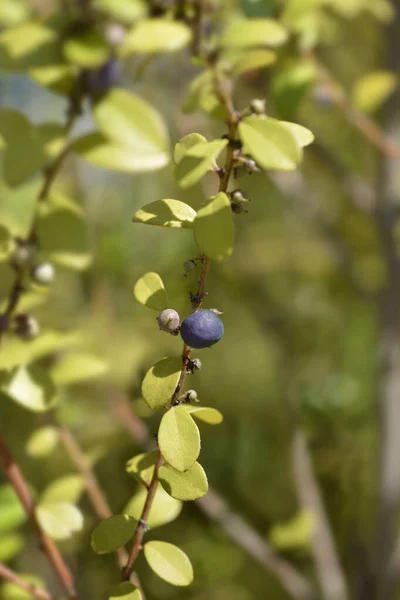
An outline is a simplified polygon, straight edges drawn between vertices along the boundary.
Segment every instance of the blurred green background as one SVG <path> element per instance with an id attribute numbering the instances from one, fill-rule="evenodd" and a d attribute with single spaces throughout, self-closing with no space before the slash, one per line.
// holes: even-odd
<path id="1" fill-rule="evenodd" d="M 290 43 L 274 67 L 241 78 L 235 94 L 237 106 L 244 107 L 252 97 L 267 97 L 268 112 L 303 124 L 314 132 L 317 141 L 305 151 L 304 162 L 296 174 L 255 173 L 236 182 L 250 197 L 249 213 L 235 216 L 235 251 L 230 261 L 213 265 L 206 288 L 209 293 L 204 305 L 222 310 L 226 335 L 215 347 L 196 352 L 204 368 L 189 379 L 203 404 L 220 409 L 225 419 L 219 427 L 202 426 L 201 461 L 215 490 L 273 547 L 314 582 L 316 577 L 310 543 L 315 524 L 297 501 L 290 446 L 294 421 L 306 434 L 314 468 L 352 597 L 370 598 L 368 590 L 373 574 L 381 435 L 379 425 L 382 373 L 380 358 L 383 330 L 380 300 L 392 285 L 374 208 L 389 184 L 398 199 L 398 161 L 379 152 L 333 100 L 320 81 L 302 82 L 303 59 Z M 204 184 L 183 192 L 174 184 L 171 165 L 159 171 L 132 176 L 95 168 L 74 157 L 69 159 L 56 186 L 81 203 L 87 216 L 86 246 L 94 261 L 82 274 L 58 267 L 54 286 L 31 310 L 45 330 L 79 331 L 78 351 L 92 353 L 108 364 L 108 371 L 100 379 L 65 387 L 57 410 L 62 421 L 70 426 L 89 455 L 114 512 L 121 511 L 137 488 L 124 471 L 125 461 L 141 450 L 111 408 L 118 389 L 127 394 L 133 410 L 156 433 L 159 416 L 148 417 L 140 398 L 140 381 L 146 370 L 162 357 L 180 352 L 181 339 L 159 333 L 153 312 L 133 301 L 133 283 L 146 271 L 157 271 L 164 280 L 173 307 L 184 317 L 190 312 L 189 292 L 195 288 L 196 272 L 184 277 L 183 263 L 197 253 L 190 231 L 132 225 L 132 214 L 144 204 L 163 198 L 178 198 L 197 208 L 215 189 L 215 176 L 208 175 Z M 179 519 L 147 534 L 179 544 L 191 558 L 196 574 L 194 586 L 180 590 L 158 580 L 140 557 L 138 565 L 148 599 L 241 600 L 289 598 L 272 573 L 262 568 L 215 523 L 207 518 L 194 503 L 186 503 Z M 326 66 L 351 98 L 355 83 L 370 72 L 393 69 L 391 55 L 400 49 L 390 41 L 395 26 L 391 20 L 372 14 L 380 2 L 342 1 L 336 5 L 319 7 L 317 61 Z M 187 87 L 197 70 L 184 53 L 158 58 L 144 67 L 129 59 L 122 67 L 121 84 L 154 104 L 166 119 L 172 144 L 188 132 L 197 131 L 211 139 L 224 133 L 224 125 L 202 113 L 182 114 L 181 107 Z M 56 478 L 74 472 L 74 466 L 61 446 L 44 459 L 26 455 L 26 442 L 36 428 L 49 422 L 49 416 L 33 414 L 2 398 L 0 405 L 0 422 L 34 490 L 39 494 Z M 78 587 L 84 600 L 100 600 L 119 576 L 112 556 L 96 556 L 90 547 L 90 533 L 98 521 L 84 493 L 80 501 L 85 517 L 84 530 L 60 545 L 77 575 Z M 39 87 L 24 75 L 0 73 L 0 106 L 21 109 L 35 124 L 44 120 L 63 121 L 65 99 Z M 23 523 L 15 535 L 16 553 L 0 540 L 0 558 L 11 561 L 18 571 L 52 577 L 28 526 Z M 39 177 L 11 191 L 1 182 L 0 213 L 5 222 L 16 224 L 15 232 L 31 211 Z M 229 11 L 241 11 L 248 16 L 271 16 L 282 10 L 284 3 L 277 0 L 247 0 L 223 3 Z M 399 112 L 396 91 L 368 117 L 386 128 L 388 113 L 391 118 L 388 136 L 397 137 Z M 13 273 L 4 263 L 0 269 L 0 295 L 5 299 Z M 285 83 L 285 74 L 297 67 L 300 81 Z M 88 107 L 75 132 L 90 128 Z M 1 600 L 17 600 L 16 592 L 4 587 Z M 35 9 L 46 12 L 51 3 L 35 1 Z"/>

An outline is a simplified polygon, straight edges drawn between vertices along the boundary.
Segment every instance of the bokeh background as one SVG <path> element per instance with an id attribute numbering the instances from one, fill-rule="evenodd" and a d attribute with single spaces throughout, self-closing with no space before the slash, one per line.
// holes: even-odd
<path id="1" fill-rule="evenodd" d="M 392 502 L 383 521 L 391 528 L 390 550 L 396 537 L 399 466 L 396 445 L 400 422 L 387 385 L 397 375 L 397 360 L 385 360 L 387 338 L 397 348 L 398 308 L 398 236 L 399 110 L 396 67 L 400 56 L 399 4 L 373 0 L 342 0 L 338 2 L 308 2 L 318 8 L 299 34 L 304 46 L 289 43 L 274 67 L 242 76 L 235 92 L 236 106 L 244 108 L 251 98 L 267 98 L 268 113 L 304 124 L 315 133 L 316 142 L 306 150 L 303 164 L 295 174 L 257 173 L 236 180 L 250 198 L 249 212 L 235 216 L 235 251 L 229 262 L 213 264 L 207 287 L 206 306 L 222 310 L 226 335 L 214 348 L 196 352 L 204 367 L 189 380 L 203 404 L 219 408 L 225 419 L 219 427 L 202 426 L 201 461 L 213 487 L 277 553 L 314 582 L 319 581 L 312 540 L 319 522 L 312 508 L 300 500 L 308 476 L 297 478 L 303 456 L 292 450 L 297 435 L 307 442 L 306 458 L 311 459 L 312 483 L 317 483 L 351 597 L 389 599 L 399 594 L 379 595 L 376 588 L 384 499 L 389 484 Z M 190 312 L 189 292 L 195 288 L 196 272 L 184 277 L 183 263 L 197 253 L 190 231 L 145 227 L 131 223 L 132 214 L 144 204 L 163 198 L 178 198 L 197 208 L 215 189 L 215 176 L 208 175 L 203 185 L 182 192 L 174 183 L 171 165 L 159 171 L 134 176 L 102 170 L 73 157 L 68 160 L 56 187 L 83 204 L 88 225 L 80 244 L 92 257 L 91 267 L 80 274 L 57 266 L 55 285 L 31 309 L 44 331 L 56 329 L 71 334 L 72 351 L 91 353 L 109 368 L 99 378 L 64 387 L 57 412 L 76 435 L 92 463 L 114 512 L 121 511 L 137 488 L 125 472 L 124 463 L 141 449 L 121 418 L 121 401 L 154 433 L 159 417 L 149 415 L 140 397 L 140 380 L 148 368 L 162 357 L 180 351 L 180 339 L 158 332 L 154 312 L 136 303 L 131 292 L 135 281 L 147 271 L 158 271 L 167 286 L 171 305 L 183 317 Z M 194 586 L 180 590 L 160 581 L 140 558 L 138 566 L 148 599 L 233 600 L 285 600 L 289 598 L 272 571 L 263 567 L 230 537 L 218 521 L 208 518 L 195 503 L 186 503 L 178 520 L 149 532 L 148 536 L 178 543 L 192 559 L 196 575 Z M 180 110 L 188 85 L 198 70 L 182 52 L 148 62 L 128 60 L 121 66 L 121 85 L 149 100 L 166 118 L 172 144 L 188 132 L 197 131 L 211 139 L 224 133 L 224 125 L 200 112 L 185 114 Z M 1 398 L 0 421 L 36 494 L 40 495 L 55 478 L 76 472 L 62 445 L 44 458 L 30 457 L 25 448 L 33 431 L 52 417 L 36 415 Z M 77 574 L 78 585 L 85 600 L 102 599 L 119 575 L 112 556 L 96 556 L 90 547 L 90 533 L 98 522 L 84 493 L 79 502 L 85 516 L 84 530 L 60 545 Z M 21 109 L 35 124 L 45 120 L 63 121 L 66 100 L 42 89 L 24 75 L 0 72 L 0 106 Z M 0 535 L 0 556 L 21 571 L 52 577 L 27 525 L 22 522 L 18 529 Z M 31 213 L 39 177 L 11 190 L 1 181 L 0 219 L 23 231 Z M 240 11 L 248 16 L 272 16 L 287 8 L 284 0 L 223 1 L 226 11 Z M 380 97 L 382 80 L 368 84 L 364 76 L 377 72 L 393 73 L 392 87 Z M 12 272 L 4 263 L 0 270 L 0 295 L 6 297 Z M 23 599 L 9 586 L 0 591 L 1 600 Z M 74 132 L 91 128 L 89 107 Z M 30 8 L 46 13 L 53 3 L 36 0 Z M 390 484 L 381 477 L 390 462 Z M 394 583 L 400 572 L 398 563 L 393 568 Z M 379 127 L 375 141 L 368 127 Z M 318 40 L 312 51 L 307 35 Z"/>

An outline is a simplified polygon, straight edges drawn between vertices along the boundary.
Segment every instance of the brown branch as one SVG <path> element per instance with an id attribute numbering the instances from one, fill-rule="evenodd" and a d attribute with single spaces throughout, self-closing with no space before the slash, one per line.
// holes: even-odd
<path id="1" fill-rule="evenodd" d="M 28 582 L 19 575 L 4 564 L 0 562 L 0 577 L 9 581 L 13 583 L 21 589 L 25 591 L 39 600 L 55 600 L 55 597 L 46 590 Z"/>
<path id="2" fill-rule="evenodd" d="M 231 510 L 223 498 L 210 486 L 207 495 L 195 501 L 195 505 L 212 521 L 218 524 L 233 541 L 246 552 L 263 568 L 273 573 L 290 596 L 296 600 L 315 600 L 314 590 L 305 577 L 286 561 L 280 557 L 268 543 L 265 538 L 258 534 L 242 517 Z M 134 414 L 131 408 L 129 399 L 119 391 L 110 390 L 109 395 L 111 408 L 121 424 L 126 428 L 139 447 L 147 451 L 153 449 L 153 439 L 145 423 Z"/>
<path id="3" fill-rule="evenodd" d="M 0 432 L 0 463 L 4 471 L 16 493 L 24 509 L 29 520 L 41 543 L 41 547 L 70 600 L 77 600 L 78 598 L 75 590 L 73 578 L 56 545 L 52 539 L 48 537 L 42 529 L 36 517 L 35 510 L 36 506 L 24 476 L 20 468 L 7 445 L 7 444 Z"/>

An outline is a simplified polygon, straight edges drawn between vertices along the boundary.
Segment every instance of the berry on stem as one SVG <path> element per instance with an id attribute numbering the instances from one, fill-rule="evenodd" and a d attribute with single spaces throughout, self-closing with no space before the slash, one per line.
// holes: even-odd
<path id="1" fill-rule="evenodd" d="M 31 275 L 33 280 L 38 284 L 47 286 L 51 284 L 54 280 L 55 272 L 53 265 L 48 262 L 44 262 L 46 263 L 41 263 L 34 266 L 31 271 Z"/>
<path id="2" fill-rule="evenodd" d="M 178 333 L 179 326 L 180 322 L 180 318 L 178 313 L 173 309 L 165 309 L 158 315 L 157 320 L 160 330 L 175 335 Z"/>
<path id="3" fill-rule="evenodd" d="M 224 326 L 222 321 L 216 313 L 209 309 L 200 309 L 190 314 L 182 323 L 180 329 L 180 333 L 183 340 L 187 345 L 193 348 L 203 348 L 211 346 L 217 342 L 222 338 L 224 331 Z"/>

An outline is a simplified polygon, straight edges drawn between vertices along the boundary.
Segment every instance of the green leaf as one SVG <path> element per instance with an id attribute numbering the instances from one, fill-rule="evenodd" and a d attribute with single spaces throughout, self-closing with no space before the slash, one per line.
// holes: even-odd
<path id="1" fill-rule="evenodd" d="M 180 201 L 172 199 L 163 199 L 146 205 L 136 212 L 132 220 L 133 222 L 173 228 L 191 228 L 193 222 L 196 216 L 196 211 L 188 205 Z"/>
<path id="2" fill-rule="evenodd" d="M 43 207 L 37 225 L 37 234 L 41 244 L 41 250 L 48 256 L 50 260 L 64 267 L 78 271 L 86 269 L 91 264 L 91 256 L 89 246 L 89 237 L 87 224 L 81 212 L 78 207 L 64 205 L 50 204 L 46 203 L 46 207 Z"/>
<path id="3" fill-rule="evenodd" d="M 261 69 L 270 66 L 276 62 L 276 54 L 269 50 L 249 50 L 251 51 L 241 52 L 236 51 L 227 54 L 227 58 L 231 64 L 232 68 L 232 72 L 234 76 L 238 76 L 246 72 Z"/>
<path id="4" fill-rule="evenodd" d="M 14 401 L 28 409 L 35 412 L 42 412 L 47 410 L 53 406 L 56 400 L 56 389 L 53 382 L 47 372 L 42 368 L 36 365 L 15 367 L 4 379 L 1 385 L 1 390 Z"/>
<path id="5" fill-rule="evenodd" d="M 381 107 L 392 94 L 398 85 L 399 81 L 395 73 L 388 71 L 376 71 L 366 75 L 357 81 L 352 90 L 352 100 L 355 106 L 363 112 L 372 113 Z"/>
<path id="6" fill-rule="evenodd" d="M 130 24 L 146 16 L 148 8 L 145 0 L 118 0 L 118 3 L 114 0 L 94 0 L 93 5 L 99 10 L 104 12 L 118 22 Z"/>
<path id="7" fill-rule="evenodd" d="M 51 375 L 54 381 L 58 385 L 71 385 L 95 378 L 102 377 L 108 370 L 108 365 L 101 359 L 91 354 L 77 353 L 65 355 L 51 368 Z"/>
<path id="8" fill-rule="evenodd" d="M 127 33 L 120 50 L 120 56 L 125 57 L 132 53 L 137 54 L 150 53 L 150 54 L 170 52 L 174 52 L 182 49 L 187 46 L 191 39 L 191 31 L 189 27 L 182 22 L 174 21 L 169 21 L 164 18 L 143 19 L 136 24 Z"/>
<path id="9" fill-rule="evenodd" d="M 267 117 L 250 116 L 245 118 L 239 125 L 239 132 L 243 145 L 244 152 L 251 155 L 257 162 L 262 167 L 266 169 L 285 170 L 294 170 L 302 157 L 302 152 L 295 138 L 285 125 L 278 120 Z"/>
<path id="10" fill-rule="evenodd" d="M 167 357 L 156 363 L 146 374 L 142 383 L 142 395 L 147 404 L 154 410 L 158 409 L 166 404 L 170 401 L 178 383 L 182 368 L 182 361 L 181 357 Z"/>
<path id="11" fill-rule="evenodd" d="M 10 484 L 4 484 L 0 486 L 0 528 L 2 543 L 3 541 L 4 533 L 12 530 L 23 524 L 26 520 L 26 514 L 22 506 L 16 493 Z M 2 545 L 0 544 L 0 549 Z"/>
<path id="12" fill-rule="evenodd" d="M 22 535 L 15 533 L 3 534 L 3 532 L 1 536 L 0 555 L 0 561 L 7 563 L 14 559 L 16 555 L 18 555 L 25 546 L 26 545 L 24 537 Z M 5 588 L 3 586 L 0 590 Z M 10 598 L 7 595 L 6 598 Z"/>
<path id="13" fill-rule="evenodd" d="M 41 496 L 41 503 L 66 502 L 72 504 L 76 504 L 79 500 L 85 488 L 85 485 L 82 476 L 77 474 L 72 474 L 68 475 L 65 475 L 52 481 L 45 489 Z"/>
<path id="14" fill-rule="evenodd" d="M 302 148 L 311 144 L 314 140 L 314 135 L 310 130 L 305 127 L 295 123 L 283 121 L 279 122 L 290 131 L 296 140 L 299 146 Z"/>
<path id="15" fill-rule="evenodd" d="M 97 166 L 122 172 L 132 172 L 130 173 L 153 171 L 161 168 L 167 165 L 169 160 L 167 153 L 157 152 L 141 154 L 137 152 L 133 152 L 131 148 L 118 145 L 109 141 L 101 133 L 90 133 L 79 138 L 71 145 L 71 150 L 89 162 Z"/>
<path id="16" fill-rule="evenodd" d="M 136 300 L 140 303 L 148 307 L 158 311 L 161 311 L 168 307 L 168 297 L 162 279 L 157 273 L 152 272 L 148 272 L 136 281 L 133 292 Z"/>
<path id="17" fill-rule="evenodd" d="M 126 472 L 134 479 L 146 485 L 150 483 L 154 471 L 154 467 L 158 456 L 158 451 L 154 451 L 137 455 L 127 461 L 126 466 Z"/>
<path id="18" fill-rule="evenodd" d="M 71 95 L 77 76 L 77 70 L 75 66 L 67 64 L 59 64 L 55 65 L 44 65 L 40 67 L 33 68 L 29 70 L 29 76 L 40 85 L 60 94 L 67 95 Z"/>
<path id="19" fill-rule="evenodd" d="M 54 451 L 59 441 L 59 436 L 56 427 L 50 426 L 44 426 L 35 430 L 28 440 L 26 446 L 26 451 L 31 457 L 38 458 L 46 457 Z"/>
<path id="20" fill-rule="evenodd" d="M 296 515 L 293 519 L 283 524 L 278 524 L 273 526 L 269 534 L 269 538 L 272 544 L 277 548 L 284 551 L 301 548 L 308 547 L 317 526 L 317 521 L 311 510 L 303 510 Z"/>
<path id="21" fill-rule="evenodd" d="M 139 589 L 134 586 L 131 582 L 123 582 L 114 587 L 110 593 L 108 600 L 142 600 L 142 596 Z"/>
<path id="22" fill-rule="evenodd" d="M 150 527 L 153 528 L 159 527 L 171 522 L 177 518 L 182 509 L 182 502 L 173 498 L 165 492 L 161 484 L 158 484 L 156 492 L 149 516 L 148 521 Z M 147 496 L 147 489 L 141 487 L 128 503 L 124 512 L 136 519 L 140 519 Z"/>
<path id="23" fill-rule="evenodd" d="M 35 21 L 20 24 L 4 31 L 0 36 L 0 68 L 12 71 L 28 71 L 33 68 L 48 65 L 60 64 L 63 62 L 61 50 L 58 37 L 58 32 L 54 29 Z"/>
<path id="24" fill-rule="evenodd" d="M 235 47 L 274 46 L 282 45 L 289 38 L 286 29 L 279 23 L 271 19 L 255 18 L 254 19 L 240 20 L 234 22 L 225 29 L 220 39 L 220 45 L 224 47 Z"/>
<path id="25" fill-rule="evenodd" d="M 187 586 L 191 584 L 193 580 L 193 569 L 190 561 L 186 554 L 175 545 L 161 541 L 148 541 L 144 547 L 144 554 L 147 561 L 152 570 L 161 578 L 171 584 L 177 586 Z"/>
<path id="26" fill-rule="evenodd" d="M 290 119 L 294 115 L 305 98 L 315 83 L 317 78 L 317 71 L 315 65 L 309 61 L 301 60 L 294 63 L 285 64 L 285 67 L 277 72 L 272 79 L 270 89 L 271 98 L 280 115 Z"/>
<path id="27" fill-rule="evenodd" d="M 6 261 L 8 259 L 10 252 L 12 248 L 12 239 L 10 233 L 4 226 L 0 225 L 0 262 Z"/>
<path id="28" fill-rule="evenodd" d="M 102 554 L 114 552 L 126 544 L 134 535 L 138 522 L 127 514 L 117 514 L 103 521 L 93 530 L 91 541 L 91 545 L 94 551 L 98 554 Z"/>
<path id="29" fill-rule="evenodd" d="M 83 526 L 83 516 L 79 509 L 75 506 L 66 502 L 50 502 L 41 504 L 36 507 L 36 515 L 42 529 L 52 538 L 58 540 L 62 540 L 70 538 L 75 533 L 81 530 Z"/>
<path id="30" fill-rule="evenodd" d="M 198 182 L 215 164 L 216 159 L 227 145 L 228 140 L 214 140 L 210 142 L 201 142 L 189 148 L 175 168 L 175 176 L 178 184 L 183 188 L 187 188 L 192 186 Z"/>
<path id="31" fill-rule="evenodd" d="M 190 413 L 192 417 L 209 424 L 214 425 L 220 424 L 223 420 L 223 416 L 220 411 L 216 409 L 208 407 L 202 407 L 186 405 L 188 406 L 185 406 L 186 410 Z"/>
<path id="32" fill-rule="evenodd" d="M 158 435 L 158 442 L 161 453 L 167 462 L 178 471 L 183 472 L 189 470 L 197 460 L 200 452 L 200 434 L 197 426 L 183 406 L 179 405 L 171 408 L 163 415 L 160 425 Z"/>
<path id="33" fill-rule="evenodd" d="M 169 145 L 167 132 L 163 121 L 159 113 L 149 104 L 138 96 L 121 89 L 114 88 L 101 100 L 95 106 L 93 112 L 101 133 L 114 145 L 119 146 L 126 151 L 143 166 L 143 170 L 151 170 L 166 165 L 169 159 Z"/>
<path id="34" fill-rule="evenodd" d="M 208 484 L 207 477 L 201 465 L 196 461 L 193 466 L 187 471 L 182 473 L 167 464 L 162 466 L 159 471 L 159 479 L 165 491 L 174 498 L 184 501 L 194 500 L 203 496 L 208 492 Z"/>
<path id="35" fill-rule="evenodd" d="M 19 23 L 27 20 L 29 16 L 30 9 L 28 3 L 24 0 L 0 0 L 0 27 L 11 27 Z"/>
<path id="36" fill-rule="evenodd" d="M 65 58 L 70 62 L 82 68 L 96 68 L 107 62 L 110 56 L 110 50 L 103 36 L 97 30 L 91 30 L 68 38 L 64 43 L 63 49 Z"/>
<path id="37" fill-rule="evenodd" d="M 211 71 L 208 69 L 198 75 L 191 83 L 187 94 L 184 100 L 182 108 L 184 113 L 189 113 L 200 109 L 204 111 L 215 118 L 225 121 L 228 115 L 226 109 L 221 103 L 215 91 L 215 84 L 213 75 Z"/>
<path id="38" fill-rule="evenodd" d="M 197 144 L 207 142 L 206 138 L 202 135 L 198 133 L 190 133 L 179 140 L 176 144 L 174 148 L 174 156 L 173 156 L 175 164 L 179 164 L 179 163 L 190 148 L 191 148 Z"/>
<path id="39" fill-rule="evenodd" d="M 201 251 L 211 258 L 220 261 L 230 257 L 233 251 L 233 240 L 234 236 L 233 225 L 233 218 L 229 198 L 225 193 L 221 192 L 209 199 L 208 203 L 198 211 L 193 227 L 194 238 Z"/>

